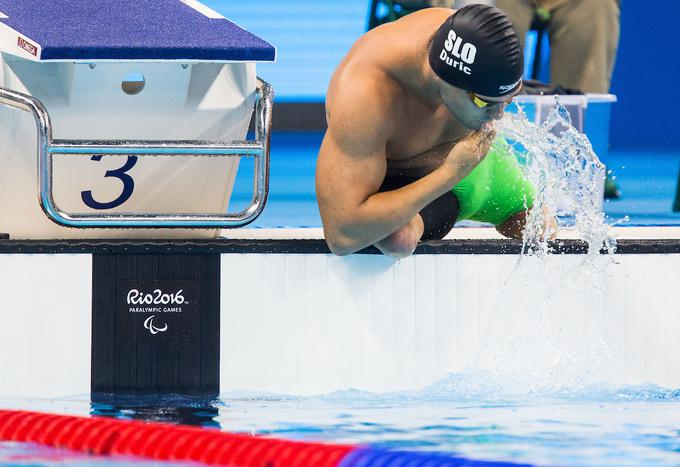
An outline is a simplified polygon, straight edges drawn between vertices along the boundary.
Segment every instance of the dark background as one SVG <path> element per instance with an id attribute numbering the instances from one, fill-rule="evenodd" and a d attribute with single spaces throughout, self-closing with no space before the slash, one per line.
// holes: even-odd
<path id="1" fill-rule="evenodd" d="M 614 148 L 637 148 L 680 149 L 680 130 L 677 119 L 680 96 L 680 41 L 678 37 L 680 30 L 680 0 L 622 0 L 621 26 L 622 30 L 617 63 L 613 78 L 612 91 L 620 99 L 613 107 L 611 129 L 611 142 Z"/>

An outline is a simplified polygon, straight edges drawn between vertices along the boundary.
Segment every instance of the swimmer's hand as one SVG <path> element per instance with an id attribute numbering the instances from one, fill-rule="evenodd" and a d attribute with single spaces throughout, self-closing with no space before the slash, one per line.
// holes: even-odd
<path id="1" fill-rule="evenodd" d="M 489 122 L 480 129 L 456 143 L 447 156 L 442 166 L 444 169 L 448 170 L 453 180 L 454 185 L 469 174 L 486 156 L 496 135 L 495 129 L 492 122 Z"/>
<path id="2" fill-rule="evenodd" d="M 559 230 L 557 220 L 554 214 L 551 209 L 547 206 L 543 206 L 543 220 L 544 218 L 543 226 L 542 239 L 555 240 L 557 237 Z"/>

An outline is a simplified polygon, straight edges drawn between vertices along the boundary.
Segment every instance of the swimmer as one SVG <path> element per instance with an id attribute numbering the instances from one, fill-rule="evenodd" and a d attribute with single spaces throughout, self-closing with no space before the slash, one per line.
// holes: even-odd
<path id="1" fill-rule="evenodd" d="M 460 218 L 492 222 L 500 233 L 508 237 L 521 238 L 527 212 L 533 201 L 533 188 L 523 177 L 516 160 L 503 147 L 502 141 L 495 141 L 494 121 L 503 116 L 505 107 L 520 90 L 523 70 L 523 54 L 519 39 L 507 17 L 498 9 L 476 3 L 456 11 L 444 8 L 428 8 L 374 29 L 359 38 L 333 75 L 327 95 L 326 108 L 328 127 L 318 157 L 316 180 L 317 196 L 326 240 L 332 252 L 338 255 L 350 254 L 373 244 L 387 255 L 399 258 L 412 254 L 419 240 L 442 239 Z"/>

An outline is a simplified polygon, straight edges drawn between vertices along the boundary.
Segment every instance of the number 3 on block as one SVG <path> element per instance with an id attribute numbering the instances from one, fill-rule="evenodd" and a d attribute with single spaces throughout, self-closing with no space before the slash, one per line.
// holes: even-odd
<path id="1" fill-rule="evenodd" d="M 105 174 L 104 178 L 114 177 L 120 180 L 123 184 L 123 188 L 121 193 L 118 197 L 111 201 L 104 202 L 98 201 L 93 198 L 91 190 L 81 191 L 81 197 L 86 206 L 94 209 L 103 210 L 116 208 L 126 202 L 133 194 L 135 184 L 133 179 L 127 172 L 131 170 L 137 163 L 137 156 L 128 156 L 126 163 L 120 168 L 113 170 L 108 170 Z M 91 157 L 91 161 L 101 161 L 102 155 L 96 155 Z"/>

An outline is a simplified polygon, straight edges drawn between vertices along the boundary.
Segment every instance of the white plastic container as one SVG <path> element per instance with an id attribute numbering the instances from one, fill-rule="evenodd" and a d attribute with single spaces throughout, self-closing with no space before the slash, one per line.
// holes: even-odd
<path id="1" fill-rule="evenodd" d="M 609 147 L 610 117 L 612 104 L 617 101 L 616 96 L 611 94 L 587 94 L 585 95 L 561 95 L 557 97 L 562 105 L 569 111 L 574 127 L 587 136 L 592 144 L 594 152 L 605 163 Z M 537 124 L 541 124 L 546 118 L 555 105 L 555 95 L 519 95 L 514 99 L 524 110 L 528 118 Z M 510 105 L 507 110 L 513 111 L 514 106 Z"/>

